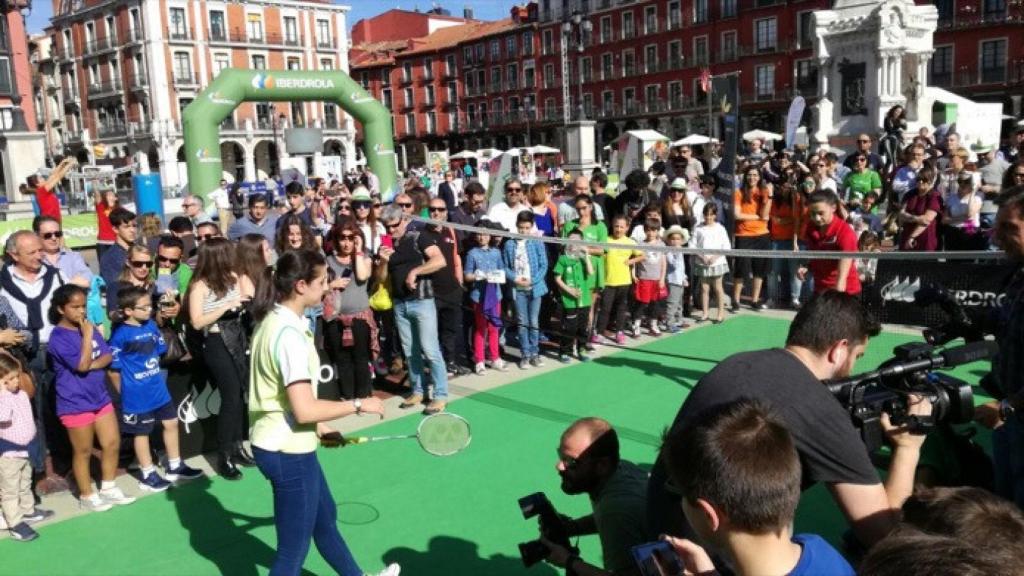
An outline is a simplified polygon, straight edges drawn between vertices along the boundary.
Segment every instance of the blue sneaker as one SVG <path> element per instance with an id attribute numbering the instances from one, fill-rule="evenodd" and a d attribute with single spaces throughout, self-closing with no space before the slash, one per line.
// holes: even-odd
<path id="1" fill-rule="evenodd" d="M 191 468 L 183 462 L 176 468 L 167 468 L 165 471 L 165 479 L 170 482 L 175 482 L 179 480 L 192 480 L 204 476 L 205 474 L 202 470 Z"/>
<path id="2" fill-rule="evenodd" d="M 171 487 L 171 483 L 160 477 L 156 472 L 152 472 L 139 481 L 139 488 L 144 491 L 155 492 L 162 492 Z"/>

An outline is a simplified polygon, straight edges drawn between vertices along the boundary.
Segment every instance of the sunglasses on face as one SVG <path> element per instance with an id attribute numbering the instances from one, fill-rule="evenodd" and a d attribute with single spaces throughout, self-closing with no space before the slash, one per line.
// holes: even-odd
<path id="1" fill-rule="evenodd" d="M 350 241 L 350 242 L 355 240 L 356 236 L 352 234 L 341 234 L 338 238 L 342 241 Z"/>
<path id="2" fill-rule="evenodd" d="M 162 256 L 158 256 L 158 261 L 168 263 L 172 265 L 176 265 L 180 263 L 180 259 L 170 258 Z"/>
<path id="3" fill-rule="evenodd" d="M 130 263 L 132 267 L 136 268 L 140 268 L 149 267 L 152 265 L 152 261 L 131 261 Z"/>
<path id="4" fill-rule="evenodd" d="M 351 211 L 352 209 L 353 208 L 349 205 L 340 205 L 338 209 L 340 211 Z"/>
<path id="5" fill-rule="evenodd" d="M 447 211 L 447 207 L 429 207 L 429 212 L 432 213 L 442 213 Z"/>
<path id="6" fill-rule="evenodd" d="M 193 203 L 183 203 L 182 206 L 184 208 L 190 208 L 198 205 L 195 204 Z"/>
<path id="7" fill-rule="evenodd" d="M 397 228 L 401 226 L 401 222 L 397 222 L 393 223 L 385 223 L 384 226 L 386 230 L 392 230 Z"/>
<path id="8" fill-rule="evenodd" d="M 371 203 L 367 202 L 355 202 L 350 206 L 357 210 L 367 210 L 371 207 Z"/>
<path id="9" fill-rule="evenodd" d="M 397 205 L 402 208 L 408 208 L 413 206 L 414 205 L 410 202 L 396 202 Z"/>
<path id="10" fill-rule="evenodd" d="M 63 231 L 56 231 L 54 232 L 48 232 L 41 234 L 41 235 L 44 240 L 49 240 L 53 238 L 63 238 Z"/>
<path id="11" fill-rule="evenodd" d="M 506 194 L 518 193 L 522 191 L 522 188 L 507 188 L 506 190 Z"/>
<path id="12" fill-rule="evenodd" d="M 219 236 L 215 234 L 214 234 L 203 234 L 198 236 L 199 240 L 206 241 Z"/>

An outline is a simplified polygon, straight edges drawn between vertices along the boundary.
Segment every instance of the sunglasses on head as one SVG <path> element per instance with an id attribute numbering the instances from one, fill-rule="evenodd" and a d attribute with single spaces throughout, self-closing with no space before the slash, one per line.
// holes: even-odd
<path id="1" fill-rule="evenodd" d="M 50 232 L 42 233 L 41 235 L 44 240 L 48 240 L 54 238 L 63 238 L 63 231 L 56 231 L 54 232 Z"/>
<path id="2" fill-rule="evenodd" d="M 132 267 L 137 268 L 149 267 L 152 265 L 152 261 L 134 261 L 134 260 L 130 262 Z"/>
<path id="3" fill-rule="evenodd" d="M 158 254 L 158 260 L 161 262 L 166 262 L 172 265 L 176 265 L 180 263 L 180 259 L 176 258 L 170 258 L 163 256 L 159 256 Z"/>

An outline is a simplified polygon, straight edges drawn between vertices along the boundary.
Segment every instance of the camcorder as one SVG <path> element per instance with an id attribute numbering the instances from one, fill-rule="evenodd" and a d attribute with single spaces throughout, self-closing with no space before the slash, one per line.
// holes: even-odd
<path id="1" fill-rule="evenodd" d="M 519 499 L 518 503 L 524 519 L 538 517 L 541 532 L 548 540 L 569 550 L 574 555 L 578 555 L 578 548 L 571 544 L 567 528 L 563 520 L 547 497 L 543 492 L 538 492 Z M 546 558 L 550 553 L 549 547 L 539 539 L 518 544 L 523 565 L 528 568 Z"/>
<path id="2" fill-rule="evenodd" d="M 893 425 L 908 426 L 912 433 L 925 434 L 939 424 L 958 424 L 971 422 L 974 410 L 972 385 L 953 377 L 936 371 L 990 358 L 997 352 L 996 343 L 988 341 L 979 341 L 957 347 L 938 350 L 929 343 L 909 343 L 894 348 L 894 358 L 886 362 L 877 370 L 843 379 L 826 381 L 829 390 L 849 413 L 870 453 L 874 453 L 884 445 L 885 433 L 881 423 L 881 413 L 887 413 Z M 908 397 L 912 393 L 928 399 L 932 405 L 931 414 L 918 416 L 910 414 Z"/>

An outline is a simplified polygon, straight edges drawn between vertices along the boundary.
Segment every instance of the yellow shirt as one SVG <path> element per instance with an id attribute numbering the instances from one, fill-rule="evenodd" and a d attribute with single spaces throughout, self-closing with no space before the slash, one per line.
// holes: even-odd
<path id="1" fill-rule="evenodd" d="M 605 260 L 605 286 L 629 286 L 632 282 L 630 266 L 627 262 L 630 258 L 641 255 L 640 250 L 622 249 L 610 249 L 606 251 Z M 636 246 L 636 242 L 628 237 L 617 239 L 609 237 L 607 243 L 620 244 L 630 246 Z"/>
<path id="2" fill-rule="evenodd" d="M 287 386 L 295 382 L 310 381 L 315 396 L 320 372 L 320 363 L 313 336 L 305 319 L 279 304 L 259 325 L 253 337 L 250 362 L 250 399 L 249 408 L 252 444 L 264 450 L 294 454 L 314 452 L 318 443 L 315 424 L 300 424 L 296 420 L 287 395 Z"/>

